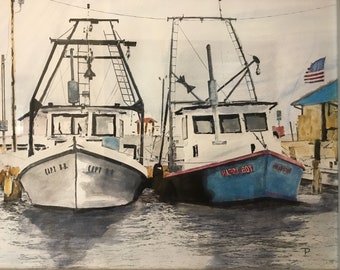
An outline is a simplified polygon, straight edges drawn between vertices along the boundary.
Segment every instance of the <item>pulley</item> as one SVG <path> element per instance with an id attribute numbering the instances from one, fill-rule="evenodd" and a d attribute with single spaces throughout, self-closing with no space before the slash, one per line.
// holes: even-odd
<path id="1" fill-rule="evenodd" d="M 86 59 L 87 63 L 87 69 L 84 75 L 84 77 L 90 79 L 88 80 L 92 80 L 96 75 L 92 70 L 92 64 L 91 64 L 93 60 L 93 52 L 90 48 L 89 53 L 89 54 Z"/>
<path id="2" fill-rule="evenodd" d="M 91 80 L 97 75 L 92 71 L 91 67 L 92 67 L 91 63 L 88 63 L 88 67 L 84 75 L 84 77 L 89 79 L 90 80 Z"/>

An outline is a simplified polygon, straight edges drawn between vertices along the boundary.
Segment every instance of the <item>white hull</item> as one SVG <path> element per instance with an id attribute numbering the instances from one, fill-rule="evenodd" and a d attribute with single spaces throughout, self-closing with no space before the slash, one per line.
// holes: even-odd
<path id="1" fill-rule="evenodd" d="M 27 160 L 28 166 L 24 167 L 19 176 L 24 188 L 34 205 L 71 208 L 75 209 L 98 208 L 118 206 L 127 204 L 135 200 L 143 189 L 146 179 L 146 169 L 136 161 L 116 151 L 102 147 L 91 147 L 91 145 L 82 144 L 81 146 L 76 144 L 67 146 L 66 144 L 54 148 L 53 151 L 47 150 L 35 155 Z"/>

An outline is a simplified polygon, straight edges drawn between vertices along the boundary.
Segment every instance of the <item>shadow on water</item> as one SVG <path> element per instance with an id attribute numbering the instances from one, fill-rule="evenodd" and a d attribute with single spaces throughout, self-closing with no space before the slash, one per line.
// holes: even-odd
<path id="1" fill-rule="evenodd" d="M 303 234 L 304 228 L 308 227 L 308 216 L 314 216 L 328 212 L 336 212 L 338 207 L 338 190 L 330 189 L 317 196 L 309 195 L 313 198 L 312 202 L 299 201 L 295 202 L 268 200 L 229 205 L 217 208 L 206 206 L 183 204 L 175 205 L 176 216 L 179 217 L 177 231 L 185 231 L 196 235 L 185 245 L 189 248 L 211 258 L 206 267 L 218 268 L 223 267 L 240 267 L 244 268 L 253 267 L 264 267 L 265 269 L 278 266 L 290 268 L 294 261 L 289 255 L 295 252 L 301 253 L 303 248 L 308 244 L 307 236 Z"/>
<path id="2" fill-rule="evenodd" d="M 41 242 L 45 245 L 45 249 L 49 254 L 54 262 L 56 267 L 64 267 L 71 266 L 82 260 L 86 255 L 87 251 L 89 250 L 100 241 L 110 225 L 120 222 L 134 207 L 132 204 L 126 206 L 103 209 L 95 209 L 83 211 L 75 211 L 67 209 L 45 208 L 31 207 L 23 211 L 23 215 L 42 232 L 44 238 Z M 41 249 L 42 247 L 36 247 Z"/>

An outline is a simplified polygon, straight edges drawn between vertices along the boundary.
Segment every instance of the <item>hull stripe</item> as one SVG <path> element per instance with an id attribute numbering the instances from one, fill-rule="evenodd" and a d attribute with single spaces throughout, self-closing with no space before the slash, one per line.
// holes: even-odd
<path id="1" fill-rule="evenodd" d="M 144 173 L 134 167 L 116 160 L 117 159 L 109 158 L 109 157 L 94 153 L 83 149 L 75 148 L 76 149 L 71 149 L 46 157 L 43 158 L 37 161 L 32 163 L 27 166 L 20 172 L 19 177 L 23 175 L 30 169 L 44 163 L 60 157 L 65 156 L 69 154 L 80 153 L 82 153 L 86 155 L 95 157 L 106 161 L 115 163 L 134 171 L 136 171 L 141 175 L 145 177 L 146 177 Z"/>
<path id="2" fill-rule="evenodd" d="M 217 167 L 223 165 L 227 165 L 227 164 L 241 161 L 258 157 L 260 156 L 269 155 L 273 156 L 288 162 L 303 169 L 304 169 L 303 165 L 296 161 L 292 159 L 277 153 L 267 150 L 263 150 L 265 151 L 261 151 L 251 154 L 235 158 L 226 160 L 221 162 L 216 162 L 190 169 L 177 172 L 170 173 L 164 177 L 166 177 L 166 178 L 178 175 L 186 174 L 195 172 L 211 168 Z"/>

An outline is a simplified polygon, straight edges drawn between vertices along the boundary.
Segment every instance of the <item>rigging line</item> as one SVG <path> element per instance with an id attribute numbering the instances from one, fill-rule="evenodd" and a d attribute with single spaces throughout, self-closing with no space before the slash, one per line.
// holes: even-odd
<path id="1" fill-rule="evenodd" d="M 110 100 L 114 98 L 114 97 L 118 91 L 118 83 L 117 81 L 113 87 L 108 99 L 107 100 L 106 105 L 109 105 L 110 104 Z"/>
<path id="2" fill-rule="evenodd" d="M 264 149 L 267 149 L 267 146 L 264 140 L 262 132 L 260 132 L 261 134 L 262 142 L 260 139 L 255 133 L 256 132 L 252 132 L 255 137 L 260 143 L 262 145 Z"/>
<path id="3" fill-rule="evenodd" d="M 55 78 L 55 76 L 52 78 L 51 85 L 48 89 L 45 96 L 44 97 L 42 101 L 41 99 L 41 103 L 44 103 L 47 99 L 48 95 L 49 96 L 51 92 L 53 92 L 56 87 L 54 84 Z M 52 88 L 53 86 L 53 90 Z"/>
<path id="4" fill-rule="evenodd" d="M 95 100 L 95 103 L 97 103 L 99 96 L 102 96 L 100 95 L 102 92 L 104 87 L 104 83 L 108 75 L 111 65 L 108 66 L 108 67 L 105 75 L 101 86 L 98 92 L 97 96 Z"/>
<path id="5" fill-rule="evenodd" d="M 207 66 L 203 60 L 200 56 L 196 49 L 195 49 L 193 45 L 183 30 L 179 24 L 178 26 L 183 34 L 190 45 L 192 49 L 193 49 L 197 57 L 198 57 L 200 61 L 207 71 L 208 71 L 208 67 Z M 222 93 L 226 96 L 225 92 L 222 89 Z M 216 84 L 219 88 L 219 84 L 217 83 Z"/>
<path id="6" fill-rule="evenodd" d="M 67 104 L 67 100 L 65 94 L 65 89 L 63 81 L 63 75 L 61 71 L 61 69 L 59 69 L 60 79 L 62 83 L 61 82 L 62 91 L 65 103 L 66 104 Z M 66 71 L 66 69 L 64 72 L 65 75 Z"/>
<path id="7" fill-rule="evenodd" d="M 118 16 L 126 17 L 130 17 L 134 18 L 143 19 L 158 20 L 162 20 L 166 21 L 167 20 L 166 18 L 156 17 L 146 16 L 142 16 L 127 14 L 111 12 L 101 10 L 90 8 L 91 11 L 106 14 L 110 14 Z M 86 7 L 83 7 L 76 5 L 71 4 L 56 0 L 49 0 L 49 1 L 64 5 L 72 7 L 81 9 L 88 10 Z"/>
<path id="8" fill-rule="evenodd" d="M 179 26 L 179 27 L 184 36 L 190 45 L 191 47 L 194 51 L 196 55 L 199 59 L 202 64 L 205 68 L 207 71 L 208 69 L 208 68 L 204 61 L 203 60 L 200 56 L 196 49 L 195 49 L 193 45 L 187 36 L 184 32 L 180 25 Z"/>
<path id="9" fill-rule="evenodd" d="M 69 29 L 59 36 L 57 39 L 59 39 L 69 32 L 74 28 L 74 25 L 72 25 Z"/>
<path id="10" fill-rule="evenodd" d="M 46 102 L 46 101 L 51 94 L 56 90 L 56 88 L 61 86 L 65 103 L 67 103 L 67 100 L 65 94 L 66 90 L 65 92 L 64 81 L 63 83 L 64 77 L 62 76 L 65 76 L 66 72 L 69 72 L 69 68 L 67 68 L 62 72 L 60 68 L 59 71 L 60 81 L 59 85 L 58 83 L 54 84 L 54 83 L 57 79 L 55 75 L 52 80 L 51 85 L 47 91 L 47 92 L 43 100 L 42 99 L 42 103 Z"/>
<path id="11" fill-rule="evenodd" d="M 296 11 L 283 13 L 274 15 L 269 15 L 254 17 L 241 17 L 237 19 L 239 20 L 248 20 L 263 19 L 277 17 L 292 15 L 299 14 L 316 10 L 318 10 L 326 8 L 333 6 L 336 6 L 333 4 L 329 4 L 331 5 L 321 6 L 323 7 L 318 7 L 310 9 Z"/>

